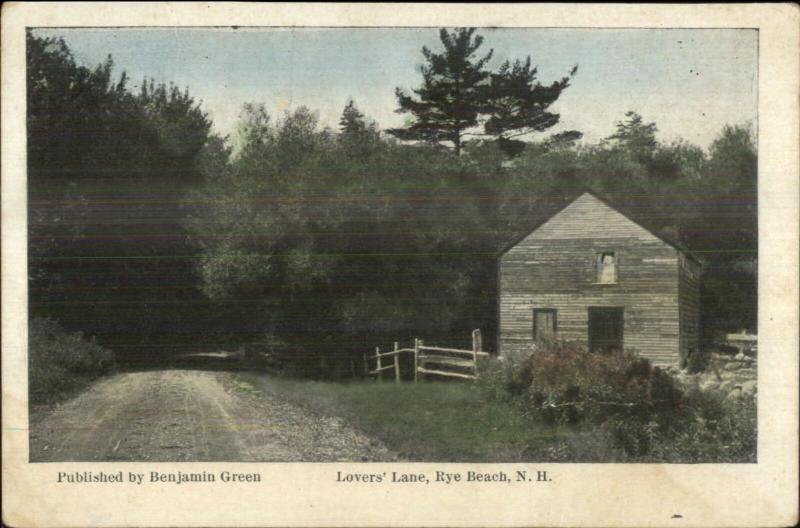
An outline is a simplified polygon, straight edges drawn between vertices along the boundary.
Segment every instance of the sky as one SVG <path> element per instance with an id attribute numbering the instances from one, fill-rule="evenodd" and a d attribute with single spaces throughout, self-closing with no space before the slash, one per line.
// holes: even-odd
<path id="1" fill-rule="evenodd" d="M 126 70 L 136 90 L 144 76 L 186 87 L 213 119 L 215 131 L 225 135 L 233 132 L 244 102 L 263 102 L 273 117 L 302 104 L 318 112 L 321 124 L 336 127 L 347 100 L 352 97 L 360 110 L 384 129 L 402 125 L 407 116 L 396 113 L 395 86 L 410 90 L 421 85 L 422 46 L 441 51 L 437 28 L 207 28 L 117 29 L 36 29 L 37 36 L 62 36 L 81 65 L 94 66 L 111 54 L 118 74 Z M 658 139 L 667 142 L 682 139 L 707 149 L 725 124 L 756 123 L 758 34 L 755 30 L 717 29 L 678 30 L 634 29 L 483 29 L 478 30 L 485 40 L 480 52 L 495 49 L 490 68 L 495 70 L 504 60 L 531 57 L 543 85 L 564 77 L 574 65 L 578 65 L 578 74 L 551 109 L 561 114 L 561 122 L 547 133 L 579 129 L 590 144 L 612 134 L 615 125 L 631 109 L 659 127 Z"/>

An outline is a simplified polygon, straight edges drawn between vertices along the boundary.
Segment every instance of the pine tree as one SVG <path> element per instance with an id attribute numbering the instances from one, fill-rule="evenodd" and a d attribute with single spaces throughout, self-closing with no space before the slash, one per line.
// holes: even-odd
<path id="1" fill-rule="evenodd" d="M 645 123 L 641 115 L 633 111 L 628 111 L 625 115 L 628 120 L 616 122 L 616 132 L 605 139 L 613 142 L 617 145 L 626 148 L 640 161 L 645 163 L 651 159 L 658 146 L 658 143 L 655 136 L 658 130 L 655 123 Z"/>
<path id="2" fill-rule="evenodd" d="M 339 122 L 340 133 L 344 136 L 356 136 L 360 134 L 367 128 L 364 120 L 364 116 L 356 107 L 354 101 L 350 99 L 344 109 Z"/>
<path id="3" fill-rule="evenodd" d="M 365 154 L 375 147 L 380 141 L 380 134 L 378 130 L 377 125 L 374 121 L 367 122 L 366 118 L 356 107 L 354 101 L 350 99 L 344 109 L 339 122 L 340 135 L 339 136 L 339 143 L 345 150 L 351 154 L 361 155 Z"/>
<path id="4" fill-rule="evenodd" d="M 474 57 L 483 42 L 483 37 L 475 34 L 475 28 L 458 28 L 451 33 L 444 29 L 440 30 L 440 39 L 444 49 L 444 53 L 435 53 L 426 47 L 421 49 L 427 63 L 421 67 L 423 83 L 420 88 L 413 90 L 416 98 L 397 87 L 396 92 L 399 106 L 397 113 L 410 113 L 415 120 L 407 128 L 389 129 L 389 133 L 403 140 L 420 140 L 435 144 L 445 141 L 452 143 L 456 153 L 460 154 L 465 131 L 476 126 L 485 102 L 489 73 L 485 68 L 492 55 L 492 51 L 480 58 Z"/>
<path id="5" fill-rule="evenodd" d="M 492 56 L 492 50 L 483 57 L 475 56 L 484 39 L 475 33 L 475 28 L 459 28 L 451 33 L 444 29 L 440 30 L 440 39 L 444 47 L 444 53 L 434 53 L 425 46 L 422 51 L 428 63 L 421 67 L 423 85 L 414 91 L 416 98 L 397 88 L 398 113 L 411 113 L 415 121 L 405 128 L 392 129 L 388 132 L 403 140 L 420 140 L 435 144 L 451 142 L 457 154 L 461 152 L 464 134 L 481 135 L 478 131 L 467 132 L 483 123 L 483 135 L 496 137 L 503 151 L 511 155 L 519 153 L 525 144 L 512 138 L 549 129 L 558 123 L 560 116 L 548 110 L 567 87 L 577 70 L 577 65 L 565 77 L 546 86 L 537 81 L 537 68 L 532 66 L 530 56 L 524 61 L 504 62 L 495 74 L 485 68 Z"/>
<path id="6" fill-rule="evenodd" d="M 508 61 L 502 64 L 497 72 L 491 74 L 491 82 L 487 97 L 486 113 L 488 117 L 484 125 L 485 134 L 497 137 L 500 147 L 508 154 L 514 155 L 520 152 L 525 144 L 512 138 L 536 132 L 541 132 L 555 126 L 559 121 L 559 114 L 550 112 L 549 108 L 559 97 L 577 71 L 577 65 L 568 75 L 546 87 L 537 81 L 537 67 L 532 67 L 530 56 L 524 62 L 517 60 L 512 64 Z"/>

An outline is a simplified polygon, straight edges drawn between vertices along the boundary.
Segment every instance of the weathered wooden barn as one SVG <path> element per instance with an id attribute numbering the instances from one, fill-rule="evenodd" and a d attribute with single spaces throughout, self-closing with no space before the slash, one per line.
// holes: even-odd
<path id="1" fill-rule="evenodd" d="M 511 351 L 528 349 L 536 342 L 553 339 L 583 342 L 591 350 L 630 349 L 658 364 L 678 364 L 699 346 L 699 283 L 701 267 L 697 260 L 675 245 L 652 233 L 595 195 L 586 192 L 501 254 L 499 264 L 499 318 L 498 351 L 501 356 Z"/>

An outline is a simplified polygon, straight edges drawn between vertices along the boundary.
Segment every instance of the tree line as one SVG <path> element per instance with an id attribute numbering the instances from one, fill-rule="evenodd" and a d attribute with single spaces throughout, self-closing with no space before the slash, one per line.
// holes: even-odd
<path id="1" fill-rule="evenodd" d="M 441 30 L 441 53 L 423 48 L 422 84 L 412 95 L 397 89 L 398 111 L 411 117 L 406 127 L 383 131 L 348 100 L 336 131 L 320 125 L 316 112 L 302 106 L 274 117 L 259 102 L 244 105 L 233 143 L 213 133 L 211 121 L 188 91 L 144 80 L 135 91 L 125 74 L 114 80 L 111 60 L 91 70 L 77 64 L 63 41 L 28 35 L 28 111 L 31 316 L 51 316 L 71 328 L 82 329 L 130 357 L 154 357 L 199 346 L 232 347 L 254 339 L 327 354 L 363 353 L 365 345 L 427 335 L 441 342 L 462 342 L 472 328 L 484 328 L 490 344 L 495 326 L 496 254 L 584 188 L 603 194 L 649 228 L 680 241 L 706 262 L 702 302 L 703 328 L 707 337 L 724 330 L 755 327 L 757 154 L 752 129 L 746 123 L 725 126 L 707 152 L 684 141 L 658 142 L 656 125 L 633 111 L 619 118 L 614 133 L 597 144 L 582 143 L 579 130 L 541 136 L 560 120 L 551 108 L 577 71 L 549 85 L 540 84 L 530 58 L 504 63 L 494 73 L 486 68 L 492 53 L 478 55 L 483 40 L 473 29 Z"/>

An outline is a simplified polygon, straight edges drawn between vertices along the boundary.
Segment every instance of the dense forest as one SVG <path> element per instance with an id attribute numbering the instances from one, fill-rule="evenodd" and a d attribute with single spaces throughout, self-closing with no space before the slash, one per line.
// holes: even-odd
<path id="1" fill-rule="evenodd" d="M 657 139 L 657 125 L 634 111 L 619 117 L 614 133 L 597 144 L 584 143 L 580 131 L 549 132 L 560 120 L 551 108 L 578 70 L 550 84 L 541 84 L 530 59 L 508 62 L 492 73 L 475 30 L 442 31 L 442 53 L 424 48 L 421 86 L 411 94 L 397 90 L 397 110 L 411 118 L 408 128 L 383 131 L 357 108 L 357 101 L 345 101 L 338 129 L 322 127 L 314 110 L 303 106 L 272 116 L 262 103 L 245 103 L 234 137 L 220 137 L 191 91 L 145 79 L 134 89 L 125 73 L 116 73 L 112 58 L 92 69 L 78 64 L 63 40 L 27 35 L 27 66 L 30 317 L 50 317 L 69 329 L 93 335 L 125 361 L 152 361 L 189 350 L 235 348 L 253 340 L 321 354 L 359 354 L 377 344 L 423 336 L 440 343 L 465 341 L 471 328 L 483 328 L 491 345 L 495 326 L 496 256 L 505 245 L 531 229 L 583 189 L 595 191 L 656 233 L 680 242 L 704 262 L 701 327 L 707 340 L 724 331 L 756 327 L 757 217 L 756 213 L 757 151 L 751 123 L 726 124 L 708 150 L 682 141 L 663 143 Z"/>

